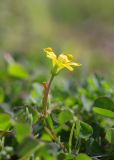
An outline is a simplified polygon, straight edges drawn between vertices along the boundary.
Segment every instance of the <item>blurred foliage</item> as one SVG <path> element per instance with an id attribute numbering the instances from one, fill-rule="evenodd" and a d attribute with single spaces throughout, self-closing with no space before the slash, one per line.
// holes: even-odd
<path id="1" fill-rule="evenodd" d="M 0 3 L 0 53 L 9 52 L 18 53 L 23 55 L 29 54 L 26 58 L 29 56 L 34 57 L 41 57 L 41 48 L 44 48 L 50 46 L 60 52 L 63 50 L 66 52 L 73 54 L 80 59 L 83 64 L 86 71 L 90 71 L 97 70 L 101 69 L 103 73 L 110 72 L 111 69 L 113 69 L 113 56 L 114 49 L 113 45 L 114 41 L 114 22 L 113 18 L 114 10 L 114 0 L 106 0 L 94 1 L 88 0 L 84 1 L 76 0 L 60 0 L 56 1 L 50 0 L 32 0 L 34 1 L 26 0 L 22 1 L 14 0 L 1 0 Z"/>
<path id="2" fill-rule="evenodd" d="M 66 23 L 72 26 L 72 24 L 75 25 L 83 25 L 80 23 L 83 23 L 88 20 L 92 21 L 94 22 L 95 20 L 100 23 L 100 22 L 104 24 L 109 25 L 114 23 L 113 19 L 114 9 L 113 11 L 114 6 L 114 2 L 113 0 L 105 1 L 104 0 L 98 1 L 99 0 L 94 1 L 94 2 L 90 0 L 83 1 L 75 0 L 69 1 L 61 0 L 63 1 L 59 0 L 55 3 L 53 0 L 51 3 L 52 7 L 51 8 L 53 12 L 53 14 L 51 15 L 55 16 L 55 19 L 58 19 L 62 23 Z M 58 9 L 59 7 L 59 11 Z"/>
<path id="3" fill-rule="evenodd" d="M 23 0 L 1 0 L 0 3 L 0 160 L 72 160 L 114 160 L 114 126 L 113 122 L 114 114 L 114 73 L 112 73 L 114 66 L 113 67 L 114 49 L 114 21 L 113 17 L 114 13 L 114 0 L 107 0 L 93 1 L 89 0 L 84 1 L 76 0 L 69 0 L 71 1 L 61 0 L 54 1 L 52 0 Z M 42 82 L 49 80 L 49 73 L 46 68 L 50 66 L 50 62 L 47 62 L 43 55 L 42 47 L 43 48 L 50 46 L 59 52 L 63 51 L 74 55 L 83 64 L 81 68 L 70 73 L 63 72 L 63 74 L 66 79 L 61 75 L 55 79 L 49 97 L 49 115 L 42 118 L 42 103 L 43 91 Z M 94 74 L 90 76 L 89 73 L 94 71 Z M 101 76 L 101 75 L 107 76 L 105 78 Z"/>
<path id="4" fill-rule="evenodd" d="M 80 81 L 76 77 L 75 73 L 68 76 L 66 81 L 63 80 L 62 76 L 57 76 L 53 85 L 49 98 L 49 114 L 45 117 L 41 117 L 42 107 L 41 102 L 43 95 L 43 89 L 41 83 L 45 80 L 47 80 L 47 74 L 44 75 L 45 71 L 41 72 L 37 72 L 38 68 L 32 68 L 25 70 L 28 76 L 25 79 L 25 74 L 20 75 L 20 68 L 18 71 L 14 64 L 12 68 L 14 74 L 9 73 L 9 67 L 10 63 L 6 64 L 4 60 L 3 62 L 4 70 L 2 70 L 2 76 L 0 80 L 0 84 L 3 84 L 0 87 L 0 95 L 1 99 L 0 104 L 0 160 L 11 160 L 15 159 L 26 160 L 44 160 L 48 159 L 53 160 L 95 160 L 93 159 L 102 160 L 113 160 L 114 158 L 113 144 L 114 144 L 113 122 L 114 114 L 114 81 L 113 77 L 107 80 L 97 74 L 84 78 Z M 15 64 L 18 64 L 20 66 L 22 73 L 25 69 L 23 65 L 15 61 Z"/>

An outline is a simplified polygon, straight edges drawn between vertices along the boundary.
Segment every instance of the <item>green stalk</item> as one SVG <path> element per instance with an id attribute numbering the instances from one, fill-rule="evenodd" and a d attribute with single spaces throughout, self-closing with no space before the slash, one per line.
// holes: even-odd
<path id="1" fill-rule="evenodd" d="M 73 133 L 75 125 L 75 122 L 73 122 L 73 123 L 70 134 L 69 141 L 68 146 L 69 144 L 69 153 L 71 153 L 72 149 L 72 143 Z"/>
<path id="2" fill-rule="evenodd" d="M 43 103 L 42 101 L 43 105 L 42 103 L 44 110 L 44 115 L 48 114 L 47 113 L 48 105 L 48 98 L 50 87 L 54 78 L 54 77 L 53 73 L 52 75 L 49 82 L 46 89 L 45 87 L 44 90 L 44 94 Z"/>

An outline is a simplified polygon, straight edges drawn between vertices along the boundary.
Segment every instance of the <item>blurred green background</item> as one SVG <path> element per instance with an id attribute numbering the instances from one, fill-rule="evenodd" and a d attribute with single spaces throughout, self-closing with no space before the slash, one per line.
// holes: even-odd
<path id="1" fill-rule="evenodd" d="M 99 72 L 108 76 L 113 70 L 114 66 L 113 64 L 114 58 L 114 0 L 94 0 L 96 1 L 88 0 L 56 0 L 58 1 L 52 0 L 0 0 L 0 63 L 0 67 L 2 67 L 3 61 L 3 55 L 7 52 L 11 53 L 19 62 L 25 65 L 32 64 L 27 68 L 35 67 L 35 62 L 39 67 L 39 64 L 45 65 L 47 63 L 44 57 L 42 49 L 48 47 L 52 47 L 57 53 L 61 53 L 62 51 L 70 53 L 74 55 L 76 60 L 83 64 L 81 68 L 83 73 L 92 73 Z"/>

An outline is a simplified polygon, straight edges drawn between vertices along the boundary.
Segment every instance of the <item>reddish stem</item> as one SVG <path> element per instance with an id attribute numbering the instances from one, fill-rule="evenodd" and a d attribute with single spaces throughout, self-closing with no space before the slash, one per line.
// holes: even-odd
<path id="1" fill-rule="evenodd" d="M 52 75 L 50 80 L 48 84 L 45 82 L 43 83 L 44 91 L 43 103 L 44 113 L 46 116 L 47 112 L 48 98 L 49 91 L 52 81 L 54 77 L 53 75 Z"/>

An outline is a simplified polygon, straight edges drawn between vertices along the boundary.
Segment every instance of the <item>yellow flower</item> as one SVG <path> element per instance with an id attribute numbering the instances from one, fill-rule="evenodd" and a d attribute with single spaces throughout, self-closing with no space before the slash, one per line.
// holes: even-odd
<path id="1" fill-rule="evenodd" d="M 73 66 L 77 66 L 75 67 L 81 66 L 81 64 L 72 62 L 73 56 L 70 54 L 63 53 L 61 54 L 57 57 L 55 53 L 53 52 L 52 48 L 45 48 L 44 51 L 46 54 L 48 58 L 52 59 L 53 66 L 54 70 L 54 73 L 57 73 L 64 68 L 66 68 L 71 71 L 73 71 Z"/>

